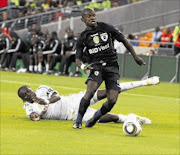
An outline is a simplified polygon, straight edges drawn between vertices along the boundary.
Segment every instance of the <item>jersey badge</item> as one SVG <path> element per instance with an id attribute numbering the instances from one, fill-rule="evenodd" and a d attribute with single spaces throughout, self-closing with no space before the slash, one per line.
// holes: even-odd
<path id="1" fill-rule="evenodd" d="M 99 44 L 99 37 L 98 36 L 94 36 L 93 39 L 93 40 L 95 44 Z"/>
<path id="2" fill-rule="evenodd" d="M 94 73 L 97 77 L 99 75 L 99 71 L 94 71 Z"/>
<path id="3" fill-rule="evenodd" d="M 103 33 L 101 34 L 100 35 L 101 38 L 105 43 L 108 39 L 108 34 L 107 33 Z"/>

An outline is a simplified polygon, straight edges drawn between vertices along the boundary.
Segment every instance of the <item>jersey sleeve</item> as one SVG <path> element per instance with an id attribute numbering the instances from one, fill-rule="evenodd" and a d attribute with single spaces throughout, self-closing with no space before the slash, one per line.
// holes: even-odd
<path id="1" fill-rule="evenodd" d="M 47 111 L 46 110 L 46 109 L 45 105 L 40 105 L 36 103 L 34 103 L 32 104 L 27 102 L 24 106 L 23 108 L 25 109 L 26 113 L 28 116 L 32 113 L 34 112 L 41 116 L 43 112 Z"/>
<path id="2" fill-rule="evenodd" d="M 113 26 L 109 24 L 106 24 L 105 27 L 106 30 L 110 32 L 108 33 L 111 33 L 112 37 L 113 38 L 120 42 L 122 42 L 124 39 L 124 35 L 122 34 L 123 33 L 118 30 Z"/>
<path id="3" fill-rule="evenodd" d="M 82 34 L 77 41 L 75 50 L 76 54 L 76 59 L 80 59 L 81 61 L 82 57 L 84 48 L 85 47 L 83 43 L 83 39 Z"/>
<path id="4" fill-rule="evenodd" d="M 57 91 L 54 90 L 50 87 L 45 85 L 41 85 L 41 86 L 37 88 L 36 93 L 35 91 L 36 96 L 42 99 L 50 99 L 53 94 L 55 93 L 59 95 Z"/>

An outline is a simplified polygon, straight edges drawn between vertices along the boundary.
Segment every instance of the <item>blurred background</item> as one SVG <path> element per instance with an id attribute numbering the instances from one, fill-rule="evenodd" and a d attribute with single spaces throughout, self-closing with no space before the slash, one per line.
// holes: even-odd
<path id="1" fill-rule="evenodd" d="M 175 82 L 180 82 L 180 1 L 176 0 L 167 1 L 169 0 L 8 0 L 0 0 L 0 67 L 1 71 L 24 72 L 46 74 L 54 74 L 60 76 L 87 76 L 75 66 L 75 45 L 80 33 L 85 29 L 85 25 L 81 20 L 81 11 L 85 8 L 93 8 L 96 12 L 98 21 L 109 23 L 113 25 L 127 37 L 138 55 L 140 55 L 146 61 L 146 65 L 142 67 L 137 66 L 134 62 L 132 57 L 123 45 L 115 40 L 114 43 L 114 47 L 119 57 L 120 71 L 121 77 L 140 79 L 155 75 L 160 76 L 162 81 Z M 85 58 L 84 62 L 89 63 Z"/>

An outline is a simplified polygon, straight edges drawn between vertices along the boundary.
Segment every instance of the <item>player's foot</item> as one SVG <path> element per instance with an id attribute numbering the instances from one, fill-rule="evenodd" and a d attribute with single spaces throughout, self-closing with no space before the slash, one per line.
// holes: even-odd
<path id="1" fill-rule="evenodd" d="M 94 126 L 99 119 L 99 118 L 96 117 L 96 112 L 93 117 L 89 120 L 86 122 L 85 127 L 90 128 Z"/>
<path id="2" fill-rule="evenodd" d="M 73 124 L 73 128 L 76 129 L 82 129 L 82 123 L 78 122 L 76 122 Z"/>
<path id="3" fill-rule="evenodd" d="M 132 118 L 133 117 L 137 119 L 137 121 L 138 119 L 140 123 L 143 124 L 150 125 L 151 124 L 151 120 L 145 117 L 142 117 L 134 114 L 130 114 L 129 113 L 128 118 Z"/>
<path id="4" fill-rule="evenodd" d="M 160 82 L 159 78 L 161 77 L 155 76 L 154 77 L 148 78 L 146 81 L 147 85 L 157 85 L 159 82 L 160 84 Z"/>

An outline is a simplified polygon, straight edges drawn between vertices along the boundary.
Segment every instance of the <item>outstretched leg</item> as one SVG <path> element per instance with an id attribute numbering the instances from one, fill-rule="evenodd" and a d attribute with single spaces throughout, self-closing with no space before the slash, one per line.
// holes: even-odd
<path id="1" fill-rule="evenodd" d="M 121 88 L 121 92 L 122 92 L 136 88 L 144 86 L 149 86 L 158 84 L 160 81 L 159 82 L 159 77 L 155 76 L 150 78 L 149 78 L 145 80 L 139 81 L 128 82 L 122 83 L 120 84 Z M 105 89 L 103 90 L 98 90 L 97 93 L 97 100 L 101 100 L 107 97 L 107 94 Z"/>

